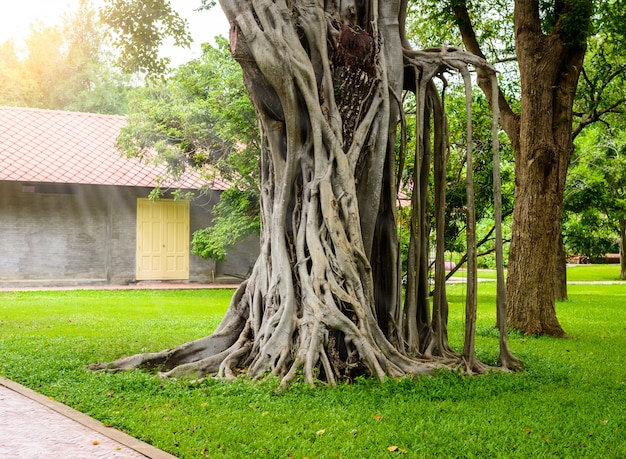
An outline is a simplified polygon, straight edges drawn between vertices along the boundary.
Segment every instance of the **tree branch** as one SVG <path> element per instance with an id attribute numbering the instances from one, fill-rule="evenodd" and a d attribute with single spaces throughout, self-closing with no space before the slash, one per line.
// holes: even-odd
<path id="1" fill-rule="evenodd" d="M 619 106 L 626 106 L 626 98 L 622 98 L 606 108 L 601 110 L 595 110 L 591 113 L 587 114 L 572 131 L 572 139 L 576 138 L 586 126 L 590 125 L 596 122 L 602 121 L 602 116 L 608 113 L 622 113 L 626 107 L 621 108 L 623 109 L 618 109 Z M 585 114 L 580 114 L 583 116 Z"/>
<path id="2" fill-rule="evenodd" d="M 453 8 L 455 20 L 462 36 L 463 42 L 465 47 L 469 52 L 486 60 L 485 56 L 481 49 L 476 36 L 469 14 L 466 0 L 454 2 L 454 8 Z M 500 108 L 500 124 L 507 134 L 514 150 L 518 150 L 519 140 L 519 115 L 514 113 L 512 109 L 501 90 L 498 90 L 498 104 Z M 491 107 L 493 107 L 491 81 L 492 81 L 484 70 L 477 68 L 478 84 L 485 95 Z"/>

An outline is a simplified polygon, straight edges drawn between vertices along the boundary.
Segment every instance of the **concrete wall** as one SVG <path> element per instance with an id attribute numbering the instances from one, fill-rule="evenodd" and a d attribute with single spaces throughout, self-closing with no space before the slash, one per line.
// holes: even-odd
<path id="1" fill-rule="evenodd" d="M 238 245 L 228 252 L 225 260 L 217 263 L 216 271 L 219 276 L 239 277 L 243 279 L 249 276 L 260 252 L 260 243 L 259 236 L 255 235 L 247 238 L 238 244 Z"/>
<path id="2" fill-rule="evenodd" d="M 135 282 L 136 226 L 136 198 L 149 196 L 150 188 L 93 186 L 36 185 L 11 182 L 0 182 L 0 286 L 40 286 L 94 284 L 122 284 Z M 249 243 L 228 257 L 227 269 L 221 273 L 243 276 L 248 272 L 252 250 L 254 259 L 258 251 L 258 240 L 254 254 L 254 243 Z M 209 196 L 193 202 L 190 207 L 190 232 L 210 225 L 210 208 L 217 196 Z M 218 274 L 215 263 L 190 254 L 190 282 L 209 282 Z"/>

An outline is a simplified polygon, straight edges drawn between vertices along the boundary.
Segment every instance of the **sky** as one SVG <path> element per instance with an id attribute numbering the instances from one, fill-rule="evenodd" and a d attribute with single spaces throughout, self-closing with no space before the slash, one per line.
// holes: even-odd
<path id="1" fill-rule="evenodd" d="M 80 0 L 3 0 L 4 4 L 0 16 L 0 44 L 13 37 L 18 48 L 22 46 L 23 40 L 28 34 L 30 25 L 39 19 L 46 25 L 60 24 L 62 14 L 70 9 L 76 9 Z M 188 20 L 190 32 L 194 40 L 190 49 L 177 48 L 172 45 L 164 45 L 163 55 L 170 57 L 174 66 L 179 65 L 201 55 L 201 43 L 211 42 L 214 35 L 222 35 L 228 37 L 229 25 L 219 5 L 208 11 L 194 11 L 200 4 L 200 0 L 169 0 L 173 8 L 184 18 Z M 102 4 L 103 0 L 91 0 L 93 6 L 97 8 Z"/>

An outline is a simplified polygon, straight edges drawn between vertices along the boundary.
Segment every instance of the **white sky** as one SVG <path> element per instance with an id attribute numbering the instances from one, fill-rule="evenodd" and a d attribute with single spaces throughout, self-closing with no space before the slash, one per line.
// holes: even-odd
<path id="1" fill-rule="evenodd" d="M 39 19 L 46 25 L 60 24 L 62 14 L 71 8 L 76 9 L 79 0 L 0 0 L 1 7 L 0 20 L 0 44 L 13 37 L 18 48 L 22 46 L 23 40 L 28 34 L 30 25 Z M 222 35 L 228 38 L 229 25 L 219 5 L 208 11 L 194 11 L 200 4 L 200 0 L 169 0 L 173 8 L 184 18 L 188 20 L 191 35 L 194 40 L 190 49 L 178 48 L 166 45 L 163 50 L 163 54 L 172 58 L 172 64 L 176 66 L 201 55 L 201 43 L 210 42 L 215 35 Z M 102 4 L 103 0 L 91 0 L 92 5 L 97 8 Z"/>

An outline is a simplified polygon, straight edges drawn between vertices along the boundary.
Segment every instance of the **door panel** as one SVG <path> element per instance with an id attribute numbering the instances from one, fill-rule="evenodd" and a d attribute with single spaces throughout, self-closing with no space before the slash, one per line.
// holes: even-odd
<path id="1" fill-rule="evenodd" d="M 138 199 L 137 206 L 137 280 L 181 280 L 189 278 L 189 202 L 168 200 L 151 201 L 147 199 Z"/>

